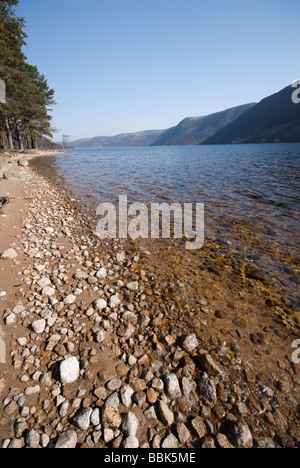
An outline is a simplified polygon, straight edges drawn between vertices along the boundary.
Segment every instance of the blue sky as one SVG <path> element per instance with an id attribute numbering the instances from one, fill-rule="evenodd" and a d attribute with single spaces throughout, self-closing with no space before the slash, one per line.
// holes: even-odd
<path id="1" fill-rule="evenodd" d="M 53 112 L 53 125 L 58 131 L 54 139 L 59 140 L 61 134 L 69 134 L 73 139 L 153 129 L 169 128 L 188 116 L 204 115 L 249 102 L 255 102 L 281 89 L 300 77 L 299 62 L 299 24 L 300 0 L 85 0 L 21 0 L 16 13 L 26 17 L 28 40 L 24 50 L 30 63 L 37 65 L 55 91 L 56 105 Z"/>

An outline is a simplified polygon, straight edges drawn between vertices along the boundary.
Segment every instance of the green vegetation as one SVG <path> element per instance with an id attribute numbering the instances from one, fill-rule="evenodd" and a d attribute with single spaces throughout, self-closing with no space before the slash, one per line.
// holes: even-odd
<path id="1" fill-rule="evenodd" d="M 20 0 L 0 0 L 0 78 L 6 83 L 6 104 L 0 104 L 0 148 L 8 150 L 22 150 L 37 147 L 37 141 L 47 136 L 51 137 L 51 118 L 48 107 L 54 104 L 54 91 L 48 87 L 45 77 L 41 74 L 36 66 L 30 65 L 22 51 L 22 47 L 26 44 L 25 23 L 24 18 L 17 18 L 14 8 Z"/>

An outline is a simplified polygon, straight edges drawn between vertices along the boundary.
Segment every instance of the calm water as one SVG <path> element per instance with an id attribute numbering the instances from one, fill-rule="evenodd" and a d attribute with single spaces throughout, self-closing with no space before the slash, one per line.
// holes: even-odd
<path id="1" fill-rule="evenodd" d="M 118 202 L 119 195 L 128 194 L 129 203 L 138 202 L 183 202 L 205 203 L 206 217 L 206 235 L 230 245 L 246 259 L 266 271 L 268 275 L 290 290 L 290 295 L 295 303 L 299 303 L 299 238 L 300 216 L 299 205 L 300 183 L 300 144 L 275 144 L 273 145 L 239 145 L 217 146 L 124 148 L 107 148 L 91 150 L 72 150 L 66 155 L 58 156 L 35 161 L 35 165 L 41 167 L 49 175 L 63 179 L 68 189 L 72 190 L 86 204 L 95 208 L 99 202 Z"/>

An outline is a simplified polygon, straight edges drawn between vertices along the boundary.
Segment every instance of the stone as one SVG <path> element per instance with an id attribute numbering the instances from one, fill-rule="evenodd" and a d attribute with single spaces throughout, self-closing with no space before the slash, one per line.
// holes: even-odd
<path id="1" fill-rule="evenodd" d="M 135 327 L 130 323 L 126 324 L 123 324 L 118 328 L 117 333 L 118 336 L 123 337 L 127 340 L 132 336 L 135 331 Z"/>
<path id="2" fill-rule="evenodd" d="M 42 334 L 44 331 L 46 327 L 46 322 L 43 318 L 32 323 L 32 327 L 33 331 L 37 334 Z"/>
<path id="3" fill-rule="evenodd" d="M 26 422 L 25 421 L 21 421 L 15 424 L 15 435 L 17 439 L 20 439 L 28 429 L 28 426 Z"/>
<path id="4" fill-rule="evenodd" d="M 77 281 L 87 280 L 89 276 L 88 273 L 80 271 L 77 271 L 74 276 L 74 279 L 79 280 Z"/>
<path id="5" fill-rule="evenodd" d="M 4 411 L 6 415 L 11 416 L 19 409 L 17 403 L 13 401 L 12 402 L 8 404 L 5 408 L 5 411 Z"/>
<path id="6" fill-rule="evenodd" d="M 40 443 L 40 436 L 36 431 L 32 430 L 26 434 L 25 441 L 28 446 L 32 448 L 38 448 Z"/>
<path id="7" fill-rule="evenodd" d="M 107 275 L 106 269 L 104 268 L 102 268 L 97 272 L 96 277 L 101 280 L 102 280 L 106 279 Z"/>
<path id="8" fill-rule="evenodd" d="M 207 436 L 203 441 L 202 446 L 201 444 L 201 449 L 216 449 L 216 446 L 213 438 L 209 436 Z"/>
<path id="9" fill-rule="evenodd" d="M 3 378 L 1 378 L 0 381 L 0 397 L 6 388 L 7 386 L 7 381 Z"/>
<path id="10" fill-rule="evenodd" d="M 90 425 L 91 421 L 91 417 L 93 410 L 90 408 L 86 408 L 82 410 L 73 418 L 73 422 L 80 430 L 84 431 L 87 431 Z"/>
<path id="11" fill-rule="evenodd" d="M 234 445 L 240 448 L 248 449 L 253 448 L 253 438 L 250 430 L 246 422 L 245 422 L 241 420 L 231 426 L 230 434 L 233 441 Z"/>
<path id="12" fill-rule="evenodd" d="M 68 359 L 63 361 L 60 365 L 60 379 L 63 384 L 66 385 L 74 383 L 79 377 L 80 373 L 80 368 L 79 363 L 76 357 L 72 357 Z"/>
<path id="13" fill-rule="evenodd" d="M 158 398 L 158 394 L 157 393 L 154 389 L 150 388 L 147 392 L 147 399 L 149 403 L 149 404 L 153 405 L 157 402 Z"/>
<path id="14" fill-rule="evenodd" d="M 46 277 L 44 277 L 40 279 L 37 284 L 38 284 L 39 288 L 41 288 L 41 289 L 45 287 L 50 285 L 51 283 L 50 279 Z"/>
<path id="15" fill-rule="evenodd" d="M 217 365 L 212 357 L 208 354 L 201 354 L 203 355 L 199 355 L 197 361 L 200 367 L 204 371 L 209 375 L 212 376 L 217 376 L 221 374 L 222 373 L 222 369 Z"/>
<path id="16" fill-rule="evenodd" d="M 96 342 L 100 344 L 104 342 L 106 338 L 106 334 L 105 330 L 101 329 L 103 330 L 99 330 L 95 335 Z"/>
<path id="17" fill-rule="evenodd" d="M 135 449 L 139 448 L 139 442 L 137 438 L 133 436 L 130 436 L 124 440 L 123 444 L 123 448 L 128 449 Z"/>
<path id="18" fill-rule="evenodd" d="M 25 347 L 27 344 L 27 338 L 25 337 L 21 338 L 20 337 L 17 341 L 18 343 L 21 347 Z"/>
<path id="19" fill-rule="evenodd" d="M 144 415 L 149 422 L 155 425 L 159 422 L 158 416 L 156 410 L 154 406 L 153 406 L 149 408 L 144 412 Z"/>
<path id="20" fill-rule="evenodd" d="M 54 295 L 55 295 L 55 289 L 49 286 L 45 286 L 47 287 L 44 287 L 41 293 L 44 296 L 50 297 Z"/>
<path id="21" fill-rule="evenodd" d="M 24 175 L 23 173 L 11 170 L 8 170 L 3 173 L 3 178 L 6 180 L 22 180 L 24 179 Z"/>
<path id="22" fill-rule="evenodd" d="M 206 400 L 215 405 L 217 404 L 217 396 L 216 387 L 212 379 L 211 380 L 207 374 L 203 374 L 199 382 L 198 387 L 199 394 L 200 398 L 206 399 Z"/>
<path id="23" fill-rule="evenodd" d="M 137 292 L 139 289 L 139 285 L 138 281 L 135 281 L 131 282 L 126 285 L 127 289 L 128 289 L 133 292 Z"/>
<path id="24" fill-rule="evenodd" d="M 14 249 L 10 248 L 6 250 L 1 254 L 1 258 L 4 260 L 13 260 L 17 258 L 18 256 L 18 254 Z"/>
<path id="25" fill-rule="evenodd" d="M 197 348 L 199 345 L 199 343 L 195 334 L 189 334 L 182 337 L 182 343 L 181 347 L 187 352 L 189 353 L 193 353 Z"/>
<path id="26" fill-rule="evenodd" d="M 111 429 L 105 428 L 104 431 L 104 440 L 106 444 L 110 443 L 115 437 L 114 436 L 114 431 Z"/>
<path id="27" fill-rule="evenodd" d="M 75 449 L 77 444 L 78 439 L 77 435 L 75 431 L 68 431 L 59 435 L 59 436 L 54 448 L 57 449 Z"/>
<path id="28" fill-rule="evenodd" d="M 40 387 L 41 386 L 37 385 L 33 387 L 27 387 L 25 390 L 25 394 L 26 396 L 30 396 L 35 394 L 40 393 Z"/>
<path id="29" fill-rule="evenodd" d="M 122 363 L 117 366 L 116 371 L 119 377 L 121 378 L 126 376 L 130 370 L 130 367 L 125 364 L 126 363 Z"/>
<path id="30" fill-rule="evenodd" d="M 112 391 L 113 392 L 120 389 L 122 385 L 122 381 L 120 380 L 111 380 L 113 381 L 109 381 L 106 386 L 107 386 L 108 390 Z"/>
<path id="31" fill-rule="evenodd" d="M 96 311 L 100 311 L 100 312 L 106 308 L 107 308 L 107 302 L 103 299 L 99 299 L 95 301 L 94 304 L 93 304 Z"/>
<path id="32" fill-rule="evenodd" d="M 221 449 L 232 449 L 234 448 L 232 444 L 231 444 L 226 436 L 226 435 L 219 433 L 216 437 L 216 441 L 218 445 Z"/>
<path id="33" fill-rule="evenodd" d="M 116 254 L 116 259 L 118 263 L 121 263 L 125 261 L 126 260 L 126 256 L 124 252 L 121 252 Z"/>
<path id="34" fill-rule="evenodd" d="M 262 437 L 256 440 L 256 444 L 257 448 L 262 449 L 275 449 L 276 447 L 276 443 L 269 437 Z"/>
<path id="35" fill-rule="evenodd" d="M 95 408 L 97 409 L 94 409 L 91 415 L 91 424 L 96 427 L 100 425 L 101 421 L 100 415 L 100 411 L 99 408 Z"/>
<path id="36" fill-rule="evenodd" d="M 102 413 L 102 424 L 104 428 L 117 429 L 121 426 L 122 422 L 122 419 L 118 410 L 110 406 L 106 405 L 103 410 Z"/>
<path id="37" fill-rule="evenodd" d="M 180 423 L 178 423 L 177 426 L 177 432 L 180 442 L 184 445 L 191 441 L 192 440 L 192 436 L 190 432 L 185 425 L 186 424 Z"/>
<path id="38" fill-rule="evenodd" d="M 139 425 L 139 423 L 134 413 L 130 412 L 124 416 L 122 426 L 122 430 L 126 435 L 134 437 L 136 436 Z"/>
<path id="39" fill-rule="evenodd" d="M 175 449 L 179 448 L 179 444 L 180 446 L 178 439 L 172 434 L 171 434 L 167 436 L 162 445 L 162 448 L 165 449 Z"/>
<path id="40" fill-rule="evenodd" d="M 27 167 L 29 166 L 29 162 L 25 159 L 19 159 L 18 161 L 18 165 L 21 167 Z"/>
<path id="41" fill-rule="evenodd" d="M 120 299 L 115 295 L 113 296 L 111 296 L 110 301 L 110 308 L 114 309 L 118 307 L 121 303 Z"/>
<path id="42" fill-rule="evenodd" d="M 165 402 L 161 401 L 158 404 L 158 410 L 162 421 L 165 425 L 171 427 L 174 422 L 174 414 L 169 408 Z"/>
<path id="43" fill-rule="evenodd" d="M 206 426 L 204 422 L 201 417 L 197 417 L 191 422 L 192 426 L 200 439 L 204 438 L 207 435 L 207 431 Z"/>
<path id="44" fill-rule="evenodd" d="M 132 402 L 132 397 L 134 393 L 134 390 L 128 385 L 123 386 L 120 393 L 122 404 L 127 408 L 129 408 L 131 406 Z"/>
<path id="45" fill-rule="evenodd" d="M 16 323 L 16 315 L 14 313 L 10 313 L 5 319 L 5 324 L 8 326 L 12 325 Z"/>
<path id="46" fill-rule="evenodd" d="M 106 399 L 105 404 L 107 406 L 109 406 L 115 409 L 119 409 L 118 408 L 120 404 L 120 401 L 119 396 L 117 392 L 115 392 Z"/>
<path id="47" fill-rule="evenodd" d="M 170 374 L 165 377 L 166 391 L 166 392 L 169 397 L 169 398 L 173 400 L 178 398 L 181 397 L 181 391 L 178 379 L 176 375 L 174 374 Z"/>
<path id="48" fill-rule="evenodd" d="M 101 387 L 97 388 L 94 392 L 95 396 L 100 400 L 105 400 L 107 396 L 107 393 L 105 388 L 104 387 Z"/>
<path id="49" fill-rule="evenodd" d="M 164 382 L 160 379 L 157 378 L 153 379 L 152 383 L 152 387 L 153 389 L 158 391 L 161 392 L 164 390 Z"/>
<path id="50" fill-rule="evenodd" d="M 64 300 L 64 304 L 66 305 L 70 305 L 74 304 L 76 300 L 76 296 L 75 296 L 71 294 L 67 296 Z"/>

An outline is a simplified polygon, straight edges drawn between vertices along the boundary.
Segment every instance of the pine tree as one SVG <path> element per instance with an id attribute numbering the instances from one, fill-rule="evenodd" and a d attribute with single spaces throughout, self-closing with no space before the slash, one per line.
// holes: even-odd
<path id="1" fill-rule="evenodd" d="M 9 149 L 22 149 L 36 147 L 38 139 L 47 136 L 51 137 L 51 118 L 48 107 L 54 104 L 54 91 L 49 88 L 45 77 L 38 71 L 37 67 L 28 64 L 22 48 L 26 43 L 25 24 L 24 18 L 16 17 L 14 8 L 20 0 L 0 0 L 0 78 L 6 82 L 6 104 L 0 104 L 0 148 Z"/>

